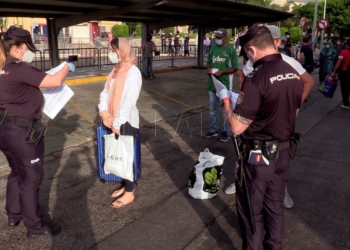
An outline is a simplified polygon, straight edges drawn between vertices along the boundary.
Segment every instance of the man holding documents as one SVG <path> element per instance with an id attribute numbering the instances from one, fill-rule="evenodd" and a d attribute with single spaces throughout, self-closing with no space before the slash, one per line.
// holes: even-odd
<path id="1" fill-rule="evenodd" d="M 70 71 L 75 71 L 75 66 L 71 63 L 65 63 L 55 74 L 51 75 L 34 68 L 29 64 L 33 60 L 36 49 L 31 38 L 29 31 L 17 27 L 11 26 L 6 33 L 1 33 L 0 46 L 0 64 L 2 73 L 0 79 L 0 149 L 5 155 L 12 172 L 8 176 L 6 195 L 6 210 L 8 218 L 8 225 L 14 227 L 23 222 L 27 230 L 27 236 L 32 237 L 46 235 L 57 235 L 61 230 L 60 226 L 53 226 L 49 227 L 43 219 L 40 213 L 39 198 L 39 190 L 44 174 L 43 166 L 44 158 L 44 142 L 43 138 L 46 126 L 41 120 L 44 98 L 40 88 L 52 88 L 60 86 Z"/>
<path id="2" fill-rule="evenodd" d="M 219 97 L 223 102 L 225 113 L 235 139 L 235 145 L 238 145 L 236 138 L 240 136 L 242 143 L 238 148 L 240 160 L 237 164 L 237 176 L 236 180 L 237 194 L 237 209 L 243 241 L 242 249 L 282 249 L 282 244 L 284 224 L 284 212 L 283 207 L 284 191 L 290 159 L 290 143 L 294 130 L 297 110 L 301 105 L 303 86 L 299 73 L 289 64 L 283 60 L 281 55 L 276 52 L 273 38 L 269 29 L 261 24 L 254 24 L 240 39 L 240 44 L 249 58 L 253 63 L 254 70 L 245 77 L 236 106 L 233 111 L 231 104 L 231 99 L 227 90 L 222 90 Z"/>
<path id="3" fill-rule="evenodd" d="M 208 61 L 207 72 L 209 76 L 208 82 L 209 104 L 210 118 L 210 122 L 209 131 L 203 136 L 206 138 L 210 138 L 218 135 L 218 123 L 219 95 L 216 90 L 212 77 L 212 75 L 224 85 L 228 90 L 232 90 L 233 78 L 233 74 L 237 71 L 238 67 L 237 56 L 236 51 L 232 45 L 228 44 L 226 40 L 227 36 L 227 31 L 223 28 L 219 28 L 215 33 L 215 45 L 211 49 L 208 56 Z M 231 133 L 224 116 L 223 116 L 221 136 L 220 142 L 221 141 L 225 142 L 229 140 Z"/>

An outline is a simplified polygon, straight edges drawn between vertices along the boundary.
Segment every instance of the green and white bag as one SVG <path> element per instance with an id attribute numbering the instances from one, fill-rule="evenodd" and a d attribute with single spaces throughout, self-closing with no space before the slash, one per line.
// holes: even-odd
<path id="1" fill-rule="evenodd" d="M 205 149 L 205 151 L 200 153 L 197 163 L 193 170 L 190 174 L 188 182 L 189 193 L 193 198 L 198 199 L 207 199 L 215 197 L 220 187 L 220 179 L 222 172 L 222 165 L 224 161 L 224 157 L 222 156 L 212 154 L 209 149 Z"/>

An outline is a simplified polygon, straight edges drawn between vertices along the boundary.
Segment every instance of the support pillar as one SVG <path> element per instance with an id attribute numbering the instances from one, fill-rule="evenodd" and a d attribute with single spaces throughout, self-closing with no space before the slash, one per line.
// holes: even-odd
<path id="1" fill-rule="evenodd" d="M 197 42 L 198 46 L 197 51 L 197 66 L 198 68 L 202 68 L 204 67 L 203 62 L 204 56 L 204 47 L 203 43 L 204 31 L 204 27 L 200 26 L 198 28 L 198 33 Z"/>
<path id="2" fill-rule="evenodd" d="M 51 18 L 47 18 L 48 38 L 49 52 L 49 56 L 51 68 L 54 67 L 58 66 L 60 64 L 58 47 L 58 43 L 57 36 L 58 34 L 56 30 L 55 24 L 55 20 Z"/>
<path id="3" fill-rule="evenodd" d="M 139 68 L 140 69 L 142 73 L 145 66 L 144 63 L 146 62 L 141 62 L 142 56 L 142 45 L 146 42 L 147 36 L 149 33 L 149 24 L 145 23 L 142 23 L 141 40 L 140 50 L 140 54 L 139 61 L 140 59 Z"/>

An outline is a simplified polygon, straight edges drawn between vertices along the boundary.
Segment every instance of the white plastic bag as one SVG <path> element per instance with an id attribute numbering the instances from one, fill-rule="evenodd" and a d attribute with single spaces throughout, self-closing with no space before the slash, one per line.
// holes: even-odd
<path id="1" fill-rule="evenodd" d="M 104 170 L 106 174 L 113 174 L 127 180 L 134 181 L 133 167 L 134 149 L 134 144 L 133 146 L 134 141 L 133 136 L 127 136 L 119 135 L 118 139 L 115 138 L 115 134 L 104 135 L 105 141 L 105 157 Z"/>
<path id="2" fill-rule="evenodd" d="M 189 193 L 193 198 L 198 199 L 208 199 L 216 196 L 220 186 L 220 180 L 222 169 L 221 165 L 222 165 L 224 161 L 224 157 L 222 156 L 212 154 L 207 148 L 205 151 L 200 153 L 198 160 L 198 164 L 194 168 L 189 177 L 188 185 Z"/>

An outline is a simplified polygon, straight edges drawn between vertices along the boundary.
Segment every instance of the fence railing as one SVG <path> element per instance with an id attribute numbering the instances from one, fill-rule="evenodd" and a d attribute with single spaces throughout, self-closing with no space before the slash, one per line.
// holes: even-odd
<path id="1" fill-rule="evenodd" d="M 77 61 L 73 62 L 77 68 L 80 67 L 92 67 L 96 66 L 101 71 L 102 66 L 109 65 L 114 65 L 110 61 L 108 57 L 109 47 L 105 47 L 97 48 L 93 47 L 91 48 L 79 48 L 59 49 L 59 58 L 60 62 L 66 61 L 69 56 L 77 56 Z M 178 59 L 184 59 L 193 58 L 197 57 L 197 45 L 180 45 L 178 46 L 156 46 L 156 52 L 153 57 L 153 61 L 170 61 L 172 67 L 176 61 Z M 50 50 L 45 49 L 43 51 L 37 50 L 31 65 L 43 71 L 50 70 Z M 132 47 L 137 58 L 137 66 L 142 69 L 142 47 Z"/>

